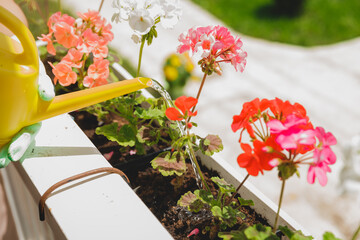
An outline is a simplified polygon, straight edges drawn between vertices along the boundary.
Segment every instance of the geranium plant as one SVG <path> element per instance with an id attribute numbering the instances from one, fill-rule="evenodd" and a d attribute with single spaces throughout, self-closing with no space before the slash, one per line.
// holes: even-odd
<path id="1" fill-rule="evenodd" d="M 182 196 L 177 205 L 187 208 L 190 211 L 197 212 L 203 209 L 208 209 L 214 217 L 212 223 L 206 230 L 210 231 L 210 237 L 214 238 L 220 229 L 225 229 L 239 223 L 239 219 L 243 218 L 242 214 L 239 210 L 240 206 L 251 204 L 251 202 L 241 199 L 232 202 L 230 197 L 235 194 L 235 188 L 222 179 L 213 176 L 212 180 L 218 187 L 218 192 L 213 194 L 204 178 L 194 151 L 200 150 L 205 154 L 210 156 L 216 152 L 221 151 L 223 147 L 221 139 L 215 135 L 209 135 L 203 138 L 190 132 L 191 128 L 197 125 L 190 119 L 197 115 L 196 106 L 205 81 L 206 77 L 214 72 L 221 75 L 220 63 L 225 62 L 229 62 L 238 70 L 243 71 L 246 63 L 246 53 L 241 49 L 242 45 L 240 38 L 232 36 L 227 28 L 220 26 L 210 26 L 190 29 L 187 33 L 183 33 L 179 38 L 181 44 L 178 48 L 179 53 L 189 51 L 191 56 L 201 58 L 198 62 L 204 74 L 201 85 L 197 94 L 196 98 L 183 96 L 176 99 L 175 103 L 176 107 L 171 107 L 166 110 L 166 115 L 170 120 L 180 122 L 179 125 L 184 135 L 172 143 L 173 151 L 170 153 L 166 153 L 165 157 L 159 156 L 152 161 L 152 166 L 160 171 L 165 176 L 174 174 L 181 176 L 186 169 L 184 157 L 189 157 L 194 165 L 196 171 L 195 175 L 201 179 L 200 189 L 193 192 L 188 192 Z"/>
<path id="2" fill-rule="evenodd" d="M 246 58 L 247 54 L 242 48 L 242 42 L 239 37 L 234 37 L 226 27 L 220 26 L 209 26 L 203 27 L 192 28 L 179 36 L 180 44 L 177 49 L 179 53 L 189 52 L 189 55 L 194 58 L 199 59 L 198 62 L 204 74 L 196 98 L 182 96 L 175 101 L 175 105 L 179 108 L 181 112 L 173 107 L 167 109 L 166 114 L 170 120 L 177 121 L 181 121 L 184 128 L 182 131 L 184 131 L 183 137 L 173 143 L 173 148 L 177 150 L 172 154 L 168 153 L 166 158 L 158 158 L 153 160 L 153 166 L 162 170 L 161 172 L 166 175 L 177 172 L 180 177 L 184 171 L 174 171 L 170 169 L 168 163 L 166 168 L 168 172 L 164 173 L 163 167 L 159 165 L 160 159 L 162 163 L 178 161 L 177 157 L 180 156 L 183 162 L 182 149 L 187 145 L 187 151 L 194 164 L 198 170 L 197 174 L 202 180 L 203 185 L 208 189 L 196 160 L 195 154 L 191 152 L 195 146 L 195 150 L 202 149 L 206 154 L 211 155 L 215 152 L 222 150 L 222 146 L 221 139 L 215 135 L 209 135 L 204 138 L 190 134 L 189 130 L 192 126 L 191 117 L 196 115 L 195 108 L 204 85 L 206 78 L 214 72 L 221 75 L 220 63 L 230 63 L 234 66 L 235 70 L 243 71 L 246 64 Z M 214 146 L 215 151 L 209 151 Z M 207 147 L 207 151 L 203 150 Z M 196 144 L 199 140 L 199 145 Z"/>

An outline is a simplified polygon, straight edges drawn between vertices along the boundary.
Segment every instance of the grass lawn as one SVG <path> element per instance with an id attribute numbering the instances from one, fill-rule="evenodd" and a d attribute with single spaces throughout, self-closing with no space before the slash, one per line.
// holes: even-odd
<path id="1" fill-rule="evenodd" d="M 306 0 L 303 10 L 300 14 L 293 16 L 287 16 L 283 14 L 275 13 L 273 0 L 191 0 L 210 12 L 230 27 L 239 32 L 246 35 L 269 40 L 304 46 L 309 46 L 324 45 L 338 42 L 360 36 L 360 0 Z"/>

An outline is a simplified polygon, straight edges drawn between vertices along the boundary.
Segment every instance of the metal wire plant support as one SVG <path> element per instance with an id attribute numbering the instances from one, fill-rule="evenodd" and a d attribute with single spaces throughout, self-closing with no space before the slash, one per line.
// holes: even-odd
<path id="1" fill-rule="evenodd" d="M 100 168 L 92 170 L 87 171 L 67 178 L 56 183 L 49 188 L 48 189 L 41 197 L 39 203 L 39 213 L 40 221 L 44 221 L 45 219 L 45 212 L 44 210 L 45 206 L 45 202 L 49 197 L 53 191 L 62 186 L 75 180 L 77 180 L 85 177 L 104 172 L 112 173 L 116 173 L 120 175 L 123 179 L 127 181 L 127 183 L 131 183 L 130 182 L 127 176 L 120 170 L 115 168 L 109 167 L 103 167 L 105 168 Z"/>

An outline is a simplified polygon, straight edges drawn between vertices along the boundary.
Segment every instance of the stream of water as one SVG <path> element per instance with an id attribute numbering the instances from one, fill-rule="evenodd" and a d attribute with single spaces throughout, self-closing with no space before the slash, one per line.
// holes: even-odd
<path id="1" fill-rule="evenodd" d="M 166 103 L 168 107 L 175 107 L 175 106 L 170 95 L 169 94 L 159 82 L 153 79 L 152 78 L 152 83 L 150 87 L 152 88 L 159 93 Z M 186 146 L 186 152 L 187 152 L 191 162 L 194 173 L 195 173 L 196 179 L 197 184 L 200 189 L 202 188 L 202 184 L 200 176 L 198 173 L 197 168 L 194 161 L 193 157 L 190 153 L 189 146 Z M 184 125 L 185 125 L 183 121 L 176 121 L 179 131 L 180 135 L 183 136 L 186 134 L 184 129 Z"/>

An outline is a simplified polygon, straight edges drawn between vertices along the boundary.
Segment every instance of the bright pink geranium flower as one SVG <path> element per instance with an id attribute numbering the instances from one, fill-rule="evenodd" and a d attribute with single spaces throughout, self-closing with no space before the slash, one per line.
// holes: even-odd
<path id="1" fill-rule="evenodd" d="M 318 179 L 321 186 L 325 186 L 327 183 L 327 178 L 326 174 L 327 172 L 331 172 L 331 170 L 328 165 L 328 161 L 329 157 L 334 153 L 329 149 L 331 148 L 327 148 L 322 150 L 315 149 L 314 152 L 314 163 L 310 165 L 308 172 L 308 174 L 307 179 L 310 184 L 313 184 L 316 178 Z"/>
<path id="2" fill-rule="evenodd" d="M 193 113 L 191 110 L 197 103 L 197 99 L 192 97 L 181 96 L 175 100 L 175 104 L 178 109 L 171 107 L 167 109 L 166 110 L 166 115 L 170 120 L 179 121 L 184 119 L 190 116 L 195 116 L 197 115 L 197 111 Z"/>
<path id="3" fill-rule="evenodd" d="M 55 76 L 54 80 L 54 84 L 56 84 L 58 80 L 59 82 L 62 86 L 68 86 L 75 83 L 77 80 L 77 76 L 76 74 L 69 65 L 65 62 L 61 62 L 54 66 L 49 62 L 50 66 L 54 69 L 52 71 Z"/>
<path id="4" fill-rule="evenodd" d="M 228 62 L 232 64 L 237 72 L 237 70 L 243 71 L 246 64 L 247 53 L 242 50 L 242 41 L 238 38 L 233 37 L 228 29 L 222 26 L 209 26 L 205 27 L 192 28 L 179 36 L 179 40 L 181 43 L 177 49 L 180 54 L 189 50 L 191 56 L 199 52 L 202 58 L 199 62 L 203 71 L 209 74 L 214 71 L 220 75 L 221 75 L 221 71 L 219 65 L 222 62 Z"/>
<path id="5" fill-rule="evenodd" d="M 327 147 L 338 144 L 336 139 L 331 132 L 325 132 L 324 128 L 320 127 L 317 127 L 315 130 L 315 134 L 316 136 L 319 140 L 322 147 Z"/>
<path id="6" fill-rule="evenodd" d="M 271 133 L 276 135 L 276 142 L 284 149 L 288 150 L 293 149 L 297 149 L 301 145 L 314 145 L 316 141 L 315 138 L 315 133 L 313 129 L 308 129 L 304 130 L 303 128 L 307 123 L 307 119 L 303 118 L 299 118 L 294 115 L 289 115 L 283 124 L 281 121 L 275 119 L 268 122 L 267 125 L 270 129 Z"/>

